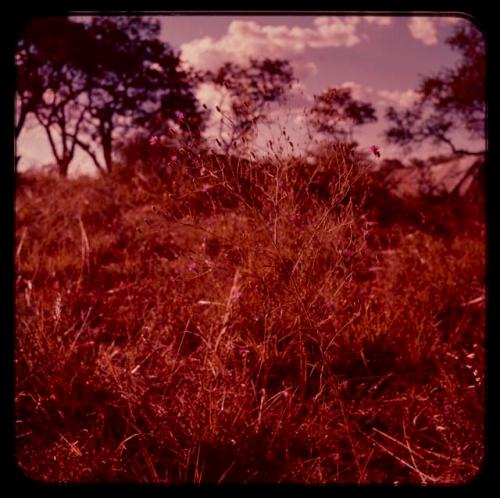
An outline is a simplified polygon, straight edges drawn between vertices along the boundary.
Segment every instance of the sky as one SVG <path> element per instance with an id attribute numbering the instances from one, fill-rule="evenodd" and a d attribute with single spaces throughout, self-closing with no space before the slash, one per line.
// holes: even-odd
<path id="1" fill-rule="evenodd" d="M 187 16 L 173 15 L 160 17 L 161 37 L 180 53 L 183 65 L 197 69 L 215 69 L 228 60 L 243 65 L 251 58 L 274 58 L 287 59 L 292 65 L 297 81 L 292 88 L 287 105 L 271 109 L 269 115 L 271 124 L 261 126 L 258 131 L 257 145 L 262 146 L 269 138 L 278 137 L 284 128 L 297 146 L 307 149 L 309 140 L 304 119 L 304 110 L 312 105 L 314 97 L 328 88 L 347 86 L 352 88 L 354 97 L 371 102 L 377 111 L 378 123 L 361 126 L 353 136 L 365 149 L 374 144 L 379 146 L 384 157 L 396 157 L 404 160 L 407 154 L 398 147 L 384 142 L 383 131 L 388 127 L 384 117 L 386 108 L 391 105 L 401 110 L 411 105 L 415 98 L 415 91 L 422 77 L 433 74 L 445 67 L 454 67 L 460 56 L 445 43 L 457 23 L 470 21 L 454 16 L 413 17 L 407 16 L 323 16 L 302 14 L 294 16 L 227 16 L 217 15 Z M 20 169 L 39 164 L 48 164 L 51 160 L 47 141 L 41 130 L 34 126 L 21 134 L 18 147 L 21 155 Z M 197 91 L 197 98 L 213 110 L 222 96 L 215 87 L 204 83 Z M 437 148 L 432 145 L 424 145 L 411 152 L 413 156 L 422 157 L 449 151 L 445 148 Z M 86 172 L 93 168 L 83 154 L 79 154 L 71 166 L 75 172 Z M 476 149 L 485 144 L 470 143 L 463 136 L 460 143 Z M 208 138 L 215 137 L 215 121 L 211 121 L 207 133 Z"/>

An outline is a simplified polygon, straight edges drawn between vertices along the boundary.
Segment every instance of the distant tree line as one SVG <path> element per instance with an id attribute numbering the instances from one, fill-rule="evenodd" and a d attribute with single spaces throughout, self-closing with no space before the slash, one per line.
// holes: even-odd
<path id="1" fill-rule="evenodd" d="M 251 59 L 246 66 L 228 62 L 213 70 L 200 72 L 181 64 L 181 55 L 160 38 L 159 19 L 139 16 L 97 16 L 84 18 L 51 17 L 32 20 L 19 38 L 15 61 L 17 72 L 15 138 L 19 136 L 31 116 L 44 130 L 60 175 L 66 177 L 77 148 L 88 155 L 98 170 L 104 173 L 113 171 L 117 144 L 134 141 L 142 132 L 144 136 L 168 136 L 173 126 L 179 133 L 180 139 L 188 141 L 190 149 L 201 147 L 210 111 L 194 96 L 200 83 L 211 83 L 230 99 L 229 114 L 222 110 L 222 100 L 216 110 L 220 115 L 219 144 L 225 153 L 252 140 L 258 124 L 269 122 L 269 106 L 284 102 L 295 79 L 289 61 L 277 59 Z M 475 138 L 484 136 L 485 100 L 485 44 L 481 33 L 470 24 L 462 23 L 447 42 L 463 54 L 458 66 L 423 79 L 417 91 L 419 98 L 412 108 L 401 112 L 391 107 L 385 115 L 391 124 L 386 133 L 387 140 L 406 147 L 428 140 L 448 145 L 454 154 L 479 154 L 483 152 L 460 149 L 453 143 L 453 132 L 461 125 Z M 350 88 L 332 88 L 316 95 L 308 116 L 309 123 L 317 134 L 331 141 L 353 143 L 353 129 L 377 120 L 373 104 L 355 99 Z"/>

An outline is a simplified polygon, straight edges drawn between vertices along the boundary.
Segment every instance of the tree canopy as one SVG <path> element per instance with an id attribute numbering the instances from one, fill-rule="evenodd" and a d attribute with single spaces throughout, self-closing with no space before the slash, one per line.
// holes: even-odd
<path id="1" fill-rule="evenodd" d="M 329 88 L 320 94 L 314 97 L 314 103 L 310 113 L 310 122 L 315 130 L 320 133 L 324 134 L 335 141 L 342 142 L 351 142 L 354 128 L 377 120 L 375 110 L 370 103 L 357 100 L 353 97 L 351 88 L 347 87 L 341 87 L 339 88 Z"/>
<path id="2" fill-rule="evenodd" d="M 422 79 L 417 90 L 418 98 L 411 108 L 403 111 L 398 111 L 393 107 L 388 108 L 386 115 L 392 124 L 386 132 L 387 141 L 404 146 L 409 146 L 427 141 L 448 146 L 453 153 L 467 155 L 481 155 L 485 150 L 471 150 L 457 145 L 456 132 L 463 131 L 471 139 L 483 139 L 485 134 L 485 40 L 483 35 L 473 24 L 466 22 L 459 24 L 447 41 L 448 45 L 461 53 L 461 58 L 456 67 L 443 69 L 435 74 Z"/>
<path id="3" fill-rule="evenodd" d="M 226 123 L 224 135 L 221 128 L 220 138 L 224 143 L 225 151 L 229 150 L 238 140 L 247 139 L 256 128 L 257 124 L 268 121 L 268 112 L 270 104 L 282 102 L 286 97 L 286 93 L 294 79 L 292 67 L 288 61 L 279 59 L 268 59 L 259 60 L 251 58 L 247 67 L 229 62 L 224 64 L 216 71 L 209 71 L 204 75 L 205 80 L 225 89 L 229 94 L 231 101 L 230 106 L 231 116 L 222 116 L 221 126 Z M 222 103 L 218 107 L 219 113 Z"/>
<path id="4" fill-rule="evenodd" d="M 20 133 L 29 114 L 33 114 L 45 130 L 61 175 L 66 176 L 69 163 L 73 158 L 76 145 L 86 152 L 101 171 L 111 171 L 113 164 L 113 145 L 118 135 L 160 123 L 164 126 L 177 121 L 183 130 L 191 123 L 199 130 L 203 127 L 204 113 L 199 109 L 193 90 L 193 82 L 187 72 L 181 68 L 180 59 L 168 44 L 159 39 L 160 27 L 157 20 L 141 17 L 114 17 L 98 16 L 82 23 L 65 18 L 43 18 L 35 20 L 28 26 L 20 40 L 16 57 L 17 77 L 17 100 L 16 139 Z"/>
<path id="5" fill-rule="evenodd" d="M 45 131 L 55 160 L 62 176 L 66 176 L 68 166 L 74 155 L 76 143 L 76 138 L 80 131 L 85 111 L 80 104 L 79 99 L 87 84 L 87 79 L 78 64 L 86 54 L 81 42 L 85 34 L 84 27 L 65 18 L 45 18 L 32 22 L 19 41 L 15 60 L 17 71 L 17 113 L 15 127 L 15 137 L 18 138 L 30 114 L 34 116 Z M 47 32 L 51 32 L 51 36 L 47 36 Z"/>

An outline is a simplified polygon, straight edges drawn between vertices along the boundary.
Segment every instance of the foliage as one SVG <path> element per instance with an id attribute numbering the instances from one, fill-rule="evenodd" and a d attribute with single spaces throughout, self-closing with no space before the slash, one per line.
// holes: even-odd
<path id="1" fill-rule="evenodd" d="M 113 163 L 113 143 L 118 133 L 122 136 L 132 127 L 162 125 L 163 129 L 171 123 L 179 123 L 181 129 L 203 130 L 204 113 L 199 110 L 193 92 L 193 82 L 187 72 L 181 69 L 179 56 L 165 43 L 159 40 L 159 23 L 155 20 L 139 17 L 115 17 L 97 16 L 82 24 L 63 18 L 45 18 L 32 21 L 21 38 L 16 59 L 18 74 L 17 90 L 19 107 L 15 133 L 18 137 L 28 113 L 33 113 L 45 129 L 61 174 L 65 176 L 75 151 L 75 143 L 86 152 L 100 171 L 111 171 Z M 185 118 L 180 122 L 181 115 Z"/>
<path id="2" fill-rule="evenodd" d="M 179 121 L 178 117 L 181 112 L 188 119 L 195 118 L 198 130 L 201 128 L 201 119 L 187 73 L 180 68 L 180 58 L 167 45 L 158 39 L 159 22 L 139 17 L 93 17 L 87 28 L 93 42 L 93 51 L 96 55 L 92 67 L 88 69 L 90 83 L 88 92 L 91 138 L 97 138 L 102 148 L 106 167 L 109 172 L 112 166 L 112 144 L 115 130 L 123 133 L 131 127 L 151 122 L 156 114 L 166 123 Z M 86 151 L 91 149 L 90 142 L 85 145 L 79 143 Z"/>
<path id="3" fill-rule="evenodd" d="M 447 145 L 454 154 L 481 155 L 484 151 L 474 151 L 457 147 L 453 135 L 457 130 L 464 129 L 471 138 L 484 138 L 485 128 L 485 37 L 473 24 L 467 22 L 458 26 L 453 34 L 446 42 L 461 53 L 461 60 L 455 68 L 446 68 L 434 75 L 423 78 L 417 91 L 418 99 L 410 109 L 399 112 L 393 107 L 387 109 L 387 118 L 393 123 L 386 133 L 387 139 L 391 142 L 405 146 L 415 145 L 425 141 Z"/>
<path id="4" fill-rule="evenodd" d="M 339 142 L 352 142 L 352 137 L 353 129 L 367 123 L 374 122 L 377 120 L 374 107 L 370 103 L 359 101 L 353 98 L 351 88 L 345 87 L 343 88 L 329 88 L 319 95 L 314 96 L 314 104 L 310 112 L 310 121 L 314 129 L 318 132 L 329 136 L 329 138 Z"/>
<path id="5" fill-rule="evenodd" d="M 268 59 L 258 60 L 251 58 L 248 66 L 242 66 L 229 62 L 224 64 L 216 71 L 209 71 L 204 75 L 205 79 L 226 90 L 229 94 L 231 101 L 230 105 L 231 111 L 231 116 L 223 116 L 228 125 L 226 131 L 228 136 L 220 136 L 226 151 L 230 149 L 238 141 L 248 139 L 259 123 L 268 121 L 267 113 L 271 104 L 281 102 L 285 99 L 287 90 L 293 81 L 293 70 L 288 61 L 278 59 L 274 60 Z M 218 107 L 220 112 L 223 101 L 221 100 Z"/>
<path id="6" fill-rule="evenodd" d="M 74 156 L 77 137 L 81 130 L 86 110 L 80 101 L 88 83 L 86 75 L 82 70 L 79 63 L 87 56 L 84 30 L 82 26 L 66 18 L 53 18 L 49 17 L 35 20 L 26 28 L 19 42 L 15 60 L 17 72 L 17 118 L 15 128 L 15 138 L 19 136 L 29 114 L 33 114 L 45 131 L 55 160 L 62 176 L 66 176 L 69 164 Z M 48 32 L 53 34 L 47 37 Z"/>

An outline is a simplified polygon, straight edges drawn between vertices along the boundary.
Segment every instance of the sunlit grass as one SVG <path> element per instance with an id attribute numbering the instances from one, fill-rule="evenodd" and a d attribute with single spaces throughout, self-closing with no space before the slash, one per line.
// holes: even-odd
<path id="1" fill-rule="evenodd" d="M 326 152 L 312 165 L 295 158 L 242 164 L 221 155 L 177 155 L 175 168 L 168 172 L 121 166 L 109 177 L 63 181 L 43 174 L 27 173 L 18 188 L 16 206 L 16 436 L 18 465 L 31 477 L 47 481 L 208 482 L 392 483 L 461 483 L 476 476 L 483 458 L 484 372 L 484 222 L 464 215 L 464 200 L 458 215 L 451 202 L 438 205 L 425 201 L 396 201 L 369 174 L 363 159 L 341 147 Z"/>

